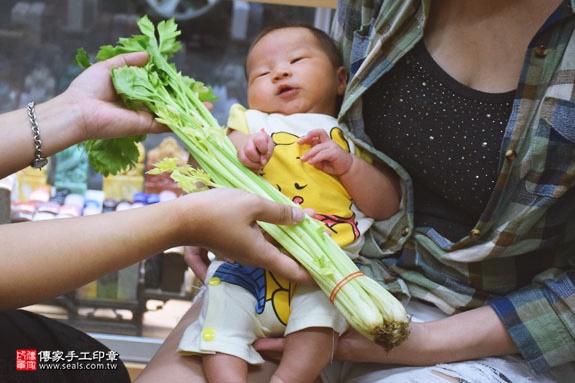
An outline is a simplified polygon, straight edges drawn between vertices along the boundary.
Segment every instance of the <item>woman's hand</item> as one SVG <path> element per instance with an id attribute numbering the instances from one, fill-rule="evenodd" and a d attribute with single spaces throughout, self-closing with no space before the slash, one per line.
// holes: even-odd
<path id="1" fill-rule="evenodd" d="M 340 336 L 337 347 L 333 356 L 334 360 L 340 361 L 390 364 L 394 363 L 410 365 L 421 365 L 430 364 L 433 362 L 426 363 L 425 352 L 426 348 L 424 344 L 420 345 L 419 352 L 412 349 L 419 342 L 410 336 L 409 340 L 388 352 L 382 347 L 378 345 L 359 333 L 351 327 L 347 332 Z M 266 338 L 255 341 L 254 345 L 255 349 L 270 360 L 277 361 L 281 359 L 285 345 L 285 338 Z M 412 333 L 414 328 L 417 324 L 411 324 Z"/>
<path id="2" fill-rule="evenodd" d="M 334 354 L 334 360 L 343 361 L 368 362 L 376 362 L 383 363 L 382 354 L 386 352 L 382 347 L 377 345 L 356 331 L 350 328 L 346 333 L 340 336 L 337 348 Z M 285 345 L 285 338 L 264 338 L 255 341 L 254 345 L 255 349 L 263 355 L 266 359 L 278 362 L 281 360 Z"/>
<path id="3" fill-rule="evenodd" d="M 279 225 L 297 224 L 304 219 L 305 212 L 299 208 L 274 202 L 247 192 L 236 189 L 214 189 L 188 195 L 175 200 L 181 205 L 177 211 L 180 217 L 174 222 L 180 222 L 180 237 L 175 245 L 195 245 L 210 251 L 222 258 L 229 258 L 245 265 L 259 266 L 275 273 L 291 281 L 303 283 L 313 283 L 312 279 L 305 269 L 292 258 L 281 252 L 271 243 L 266 238 L 256 221 L 263 221 Z M 192 204 L 187 203 L 188 199 L 194 199 Z"/>
<path id="4" fill-rule="evenodd" d="M 388 351 L 368 339 L 351 328 L 340 337 L 334 356 L 334 360 L 357 362 L 367 362 L 387 364 L 397 364 L 419 366 L 468 360 L 491 356 L 499 356 L 517 353 L 517 349 L 496 313 L 490 306 L 484 306 L 441 319 L 427 322 L 410 322 L 410 335 L 403 343 Z M 272 339 L 268 338 L 256 341 L 254 347 L 265 356 L 273 360 L 279 360 L 283 351 L 284 339 Z"/>
<path id="5" fill-rule="evenodd" d="M 144 65 L 149 57 L 146 52 L 122 55 L 94 64 L 79 75 L 63 93 L 45 102 L 36 105 L 35 112 L 40 130 L 42 145 L 42 154 L 46 158 L 66 148 L 89 139 L 105 139 L 168 131 L 167 127 L 157 123 L 151 114 L 143 111 L 132 111 L 124 107 L 112 84 L 111 75 L 112 68 L 128 65 Z M 3 156 L 0 165 L 0 179 L 29 165 L 35 156 L 30 123 L 25 109 L 20 109 L 2 114 L 0 120 L 0 132 L 3 138 L 0 142 L 0 152 Z"/>
<path id="6" fill-rule="evenodd" d="M 148 59 L 148 54 L 144 52 L 139 52 L 115 56 L 107 60 L 93 64 L 78 76 L 70 85 L 63 95 L 79 114 L 78 124 L 82 131 L 81 136 L 81 141 L 89 139 L 104 139 L 167 131 L 168 129 L 155 121 L 152 115 L 144 111 L 133 111 L 126 108 L 115 91 L 112 83 L 111 74 L 111 69 L 126 66 L 144 66 Z"/>
<path id="7" fill-rule="evenodd" d="M 121 269 L 175 246 L 199 246 L 247 264 L 258 265 L 269 269 L 291 280 L 302 282 L 311 281 L 309 274 L 293 259 L 282 253 L 265 239 L 256 221 L 285 225 L 299 223 L 304 217 L 304 211 L 294 206 L 280 204 L 237 189 L 215 189 L 209 191 L 194 193 L 172 200 L 139 208 L 96 215 L 55 220 L 45 220 L 0 226 L 0 270 L 9 270 L 0 279 L 0 309 L 12 308 L 37 303 L 79 287 L 115 270 Z M 13 294 L 13 287 L 19 284 L 36 287 Z"/>

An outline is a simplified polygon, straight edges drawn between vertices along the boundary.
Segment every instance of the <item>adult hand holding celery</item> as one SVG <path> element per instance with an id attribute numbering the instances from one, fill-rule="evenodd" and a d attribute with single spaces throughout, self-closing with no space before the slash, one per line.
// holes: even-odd
<path id="1" fill-rule="evenodd" d="M 226 136 L 225 132 L 202 102 L 214 100 L 213 93 L 203 84 L 181 74 L 174 65 L 168 61 L 180 48 L 180 43 L 176 40 L 180 33 L 174 20 L 161 21 L 156 27 L 145 15 L 137 22 L 142 34 L 120 39 L 117 46 L 105 46 L 100 49 L 96 60 L 104 60 L 119 54 L 138 51 L 147 51 L 151 57 L 144 67 L 124 67 L 113 70 L 112 77 L 116 91 L 130 108 L 146 108 L 156 115 L 158 121 L 169 127 L 179 138 L 203 170 L 195 170 L 188 166 L 178 167 L 175 159 L 167 159 L 158 163 L 155 172 L 169 171 L 185 191 L 194 191 L 198 182 L 211 187 L 230 187 L 239 188 L 280 203 L 293 204 L 290 200 L 265 180 L 241 164 L 237 158 L 236 149 Z M 299 262 L 304 266 L 353 328 L 389 350 L 407 338 L 409 320 L 401 303 L 382 286 L 364 275 L 338 245 L 325 234 L 323 225 L 308 216 L 302 223 L 296 226 L 280 226 L 261 222 L 260 226 L 268 233 Z M 110 152 L 130 153 L 136 141 L 141 141 L 143 137 L 134 137 L 132 142 L 112 140 L 86 143 L 85 147 L 96 170 L 104 174 L 113 173 L 137 161 L 137 149 L 134 155 L 110 157 Z M 77 62 L 89 66 L 89 59 L 84 51 L 78 50 Z"/>

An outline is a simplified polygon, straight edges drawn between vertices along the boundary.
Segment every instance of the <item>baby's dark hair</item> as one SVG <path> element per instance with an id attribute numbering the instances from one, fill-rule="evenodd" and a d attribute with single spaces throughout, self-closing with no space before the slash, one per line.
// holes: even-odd
<path id="1" fill-rule="evenodd" d="M 298 23 L 281 23 L 279 24 L 275 24 L 263 30 L 252 42 L 248 51 L 248 56 L 256 44 L 266 35 L 274 31 L 289 28 L 303 28 L 310 31 L 319 43 L 324 52 L 326 53 L 335 69 L 344 65 L 342 56 L 336 44 L 326 32 L 310 25 Z"/>

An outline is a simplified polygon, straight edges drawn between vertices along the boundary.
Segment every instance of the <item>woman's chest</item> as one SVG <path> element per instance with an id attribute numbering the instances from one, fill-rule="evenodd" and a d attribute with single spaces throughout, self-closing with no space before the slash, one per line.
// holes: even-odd
<path id="1" fill-rule="evenodd" d="M 479 2 L 464 2 L 453 0 L 432 2 L 424 34 L 425 45 L 436 63 L 454 79 L 470 88 L 489 93 L 500 93 L 515 89 L 519 79 L 528 46 L 541 27 L 560 4 L 562 0 L 534 0 L 505 2 L 490 0 Z"/>

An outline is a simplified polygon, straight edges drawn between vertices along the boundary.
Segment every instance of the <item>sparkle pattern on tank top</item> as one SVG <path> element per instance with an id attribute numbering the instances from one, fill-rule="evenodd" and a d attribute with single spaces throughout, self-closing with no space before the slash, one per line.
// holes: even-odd
<path id="1" fill-rule="evenodd" d="M 395 67 L 368 90 L 363 98 L 363 115 L 367 133 L 371 138 L 375 147 L 388 155 L 404 167 L 412 177 L 414 182 L 415 209 L 416 226 L 433 226 L 449 238 L 452 232 L 456 237 L 462 235 L 476 223 L 490 196 L 497 179 L 502 138 L 512 107 L 514 91 L 494 94 L 474 90 L 458 82 L 442 70 L 420 42 Z"/>

